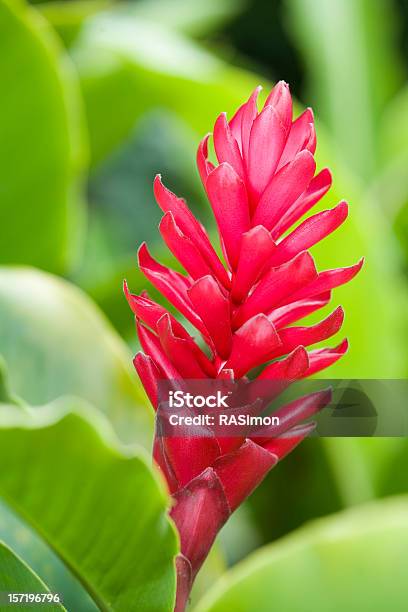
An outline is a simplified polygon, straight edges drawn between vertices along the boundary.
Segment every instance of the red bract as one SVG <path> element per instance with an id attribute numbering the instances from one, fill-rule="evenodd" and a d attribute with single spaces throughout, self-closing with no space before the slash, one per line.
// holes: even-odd
<path id="1" fill-rule="evenodd" d="M 213 246 L 205 229 L 193 215 L 184 201 L 163 186 L 159 175 L 154 182 L 155 197 L 164 214 L 159 228 L 164 241 L 187 273 L 180 274 L 155 261 L 144 243 L 139 250 L 139 266 L 147 278 L 196 329 L 208 346 L 205 353 L 179 321 L 162 306 L 150 299 L 146 293 L 139 296 L 130 294 L 125 283 L 125 294 L 136 317 L 142 351 L 135 356 L 134 364 L 153 406 L 158 407 L 157 385 L 160 380 L 181 381 L 188 379 L 235 379 L 247 376 L 250 371 L 269 362 L 250 388 L 255 394 L 258 381 L 276 381 L 276 394 L 292 381 L 317 373 L 338 360 L 347 351 L 347 340 L 335 348 L 305 349 L 339 332 L 344 316 L 341 306 L 319 323 L 310 326 L 296 325 L 297 321 L 328 304 L 332 289 L 351 280 L 361 268 L 362 260 L 354 266 L 319 272 L 308 249 L 331 233 L 345 220 L 348 210 L 346 202 L 309 217 L 287 233 L 325 194 L 332 184 L 328 168 L 317 173 L 314 158 L 316 139 L 312 110 L 308 109 L 292 122 L 292 102 L 288 86 L 281 81 L 273 89 L 259 113 L 257 106 L 258 88 L 229 121 L 222 113 L 214 125 L 213 140 L 218 166 L 208 160 L 208 135 L 199 145 L 196 163 L 217 223 L 224 263 Z M 330 391 L 324 391 L 304 397 L 280 409 L 281 422 L 278 430 L 265 428 L 261 435 L 238 438 L 189 437 L 187 432 L 177 437 L 155 436 L 154 457 L 167 482 L 175 503 L 170 513 L 180 532 L 181 554 L 177 560 L 178 582 L 176 609 L 183 610 L 195 576 L 221 527 L 230 515 L 263 479 L 270 469 L 308 435 L 314 425 L 301 423 L 330 402 Z"/>

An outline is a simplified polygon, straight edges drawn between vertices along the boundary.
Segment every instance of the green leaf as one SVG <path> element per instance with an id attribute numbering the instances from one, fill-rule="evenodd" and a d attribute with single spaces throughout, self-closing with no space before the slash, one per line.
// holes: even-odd
<path id="1" fill-rule="evenodd" d="M 267 542 L 274 541 L 311 520 L 343 509 L 344 505 L 339 489 L 342 482 L 343 472 L 338 473 L 333 471 L 331 462 L 325 444 L 328 440 L 319 438 L 313 438 L 304 440 L 295 451 L 291 453 L 270 472 L 260 487 L 255 490 L 247 502 L 254 520 L 254 526 L 262 537 L 261 542 Z M 235 541 L 240 542 L 238 534 L 236 535 Z M 279 504 L 273 501 L 279 499 Z"/>
<path id="2" fill-rule="evenodd" d="M 196 612 L 223 612 L 227 610 L 267 612 L 273 609 L 289 612 L 304 612 L 306 601 L 309 608 L 317 612 L 336 612 L 369 610 L 373 612 L 388 610 L 403 612 L 406 608 L 408 589 L 406 573 L 408 534 L 408 497 L 400 497 L 366 505 L 316 522 L 257 552 L 227 573 L 212 589 L 196 608 Z"/>
<path id="3" fill-rule="evenodd" d="M 404 86 L 390 102 L 385 109 L 379 129 L 379 134 L 381 141 L 382 153 L 386 161 L 392 161 L 400 157 L 406 157 L 408 154 L 408 122 L 407 118 L 408 108 L 408 86 Z"/>
<path id="4" fill-rule="evenodd" d="M 70 0 L 68 3 L 66 0 L 45 1 L 35 7 L 43 15 L 56 31 L 67 46 L 71 45 L 80 31 L 83 23 L 88 17 L 102 10 L 105 10 L 112 5 L 113 0 Z"/>
<path id="5" fill-rule="evenodd" d="M 6 365 L 1 355 L 0 356 L 0 403 L 13 404 L 20 404 L 20 400 L 19 400 L 14 396 L 9 387 L 8 374 L 7 376 Z"/>
<path id="6" fill-rule="evenodd" d="M 31 269 L 0 267 L 0 350 L 8 366 L 11 388 L 32 405 L 45 403 L 63 395 L 75 395 L 86 399 L 106 414 L 124 441 L 141 443 L 148 448 L 151 443 L 153 413 L 132 366 L 132 354 L 98 309 L 79 289 L 60 279 L 39 271 Z M 121 287 L 118 282 L 117 293 L 121 294 Z"/>
<path id="7" fill-rule="evenodd" d="M 229 18 L 239 12 L 244 5 L 244 0 L 206 0 L 206 3 L 201 0 L 140 0 L 136 3 L 132 4 L 132 14 L 160 23 L 192 35 L 202 35 L 220 25 Z"/>
<path id="8" fill-rule="evenodd" d="M 14 513 L 5 503 L 0 500 L 0 539 L 25 561 L 37 575 L 41 576 L 51 592 L 63 593 L 63 602 L 66 610 L 79 610 L 83 612 L 98 612 L 96 605 L 80 583 L 55 553 L 40 536 L 27 525 L 24 520 Z"/>
<path id="9" fill-rule="evenodd" d="M 139 0 L 135 2 L 124 2 L 115 8 L 122 13 L 154 21 L 195 36 L 201 36 L 221 25 L 229 18 L 237 13 L 244 4 L 243 0 L 207 0 L 203 2 L 199 0 Z M 71 45 L 79 33 L 84 22 L 87 18 L 103 10 L 111 8 L 114 3 L 112 0 L 71 0 L 67 2 L 63 0 L 55 0 L 42 3 L 38 9 L 57 31 L 67 46 Z"/>
<path id="10" fill-rule="evenodd" d="M 194 582 L 192 591 L 190 597 L 190 606 L 192 606 L 201 599 L 201 598 L 222 575 L 226 570 L 226 563 L 220 547 L 216 542 L 212 547 L 208 556 L 200 570 Z"/>
<path id="11" fill-rule="evenodd" d="M 95 411 L 79 400 L 62 400 L 25 413 L 3 405 L 0 409 L 0 494 L 13 509 L 38 531 L 80 580 L 101 609 L 119 612 L 166 612 L 172 610 L 175 588 L 174 556 L 177 552 L 177 540 L 175 531 L 167 518 L 168 497 L 161 482 L 148 465 L 148 459 L 142 451 L 128 452 L 117 444 L 106 421 Z"/>
<path id="12" fill-rule="evenodd" d="M 49 593 L 49 589 L 24 561 L 17 556 L 13 551 L 0 541 L 0 592 L 19 593 L 36 593 L 40 594 Z M 51 612 L 57 612 L 65 609 L 62 605 L 53 603 L 54 604 L 36 604 L 36 608 L 42 610 L 48 610 Z M 16 604 L 12 607 L 16 610 Z"/>
<path id="13" fill-rule="evenodd" d="M 0 263 L 21 263 L 33 265 L 52 271 L 65 271 L 75 252 L 84 211 L 79 193 L 78 177 L 84 165 L 83 133 L 78 85 L 68 58 L 62 51 L 52 31 L 34 9 L 27 7 L 25 3 L 0 0 L 0 79 L 4 85 L 0 102 L 0 139 L 2 143 L 0 154 L 0 222 L 4 229 L 0 247 Z"/>
<path id="14" fill-rule="evenodd" d="M 404 86 L 385 109 L 379 129 L 382 159 L 384 167 L 383 171 L 376 179 L 369 194 L 370 198 L 373 192 L 380 199 L 383 209 L 391 222 L 395 233 L 400 242 L 402 254 L 404 258 L 403 269 L 407 270 L 408 254 L 408 186 L 406 178 L 406 170 L 408 163 L 408 87 Z"/>
<path id="15" fill-rule="evenodd" d="M 84 612 L 94 612 L 98 609 L 82 586 L 69 570 L 44 541 L 20 518 L 0 500 L 0 537 L 13 551 L 24 559 L 34 572 L 41 576 L 51 591 L 64 594 L 64 603 L 67 609 L 80 610 Z M 8 387 L 8 378 L 5 364 L 0 356 L 0 404 L 13 404 L 15 400 Z M 21 399 L 15 402 L 21 405 Z M 26 411 L 28 406 L 24 406 Z"/>
<path id="16" fill-rule="evenodd" d="M 71 51 L 80 78 L 88 122 L 92 165 L 96 165 L 119 146 L 132 131 L 136 122 L 145 111 L 163 107 L 183 118 L 197 134 L 206 133 L 220 111 L 220 102 L 223 109 L 230 111 L 246 97 L 257 82 L 254 76 L 241 70 L 232 68 L 180 33 L 154 22 L 112 11 L 88 19 Z"/>
<path id="17" fill-rule="evenodd" d="M 402 77 L 402 68 L 396 49 L 396 26 L 392 4 L 384 0 L 355 0 L 351 2 L 340 0 L 286 0 L 295 44 L 299 46 L 306 61 L 309 73 L 309 99 L 315 106 L 331 133 L 345 160 L 355 172 L 366 178 L 374 176 L 379 159 L 378 148 L 378 121 L 385 104 L 394 93 Z"/>

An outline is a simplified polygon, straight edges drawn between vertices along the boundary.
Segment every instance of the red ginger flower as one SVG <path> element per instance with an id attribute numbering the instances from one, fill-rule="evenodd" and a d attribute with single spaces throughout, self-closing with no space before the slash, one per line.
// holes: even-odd
<path id="1" fill-rule="evenodd" d="M 202 350 L 178 320 L 163 307 L 144 294 L 137 296 L 130 294 L 125 283 L 125 293 L 137 320 L 139 338 L 143 351 L 135 355 L 134 364 L 153 406 L 158 408 L 157 383 L 162 380 L 243 378 L 254 368 L 268 363 L 256 380 L 288 382 L 315 374 L 338 360 L 347 350 L 347 340 L 336 347 L 307 351 L 305 347 L 329 338 L 341 328 L 344 310 L 340 307 L 321 322 L 311 326 L 291 325 L 329 303 L 332 289 L 351 280 L 362 267 L 362 260 L 354 266 L 318 272 L 308 249 L 331 233 L 345 220 L 348 210 L 346 202 L 309 217 L 283 237 L 326 193 L 331 185 L 331 174 L 326 168 L 315 175 L 316 138 L 312 111 L 308 109 L 292 122 L 292 101 L 287 83 L 279 82 L 273 89 L 259 113 L 257 106 L 258 88 L 229 121 L 223 112 L 214 125 L 213 140 L 218 166 L 208 160 L 208 134 L 200 143 L 197 156 L 198 169 L 216 220 L 226 265 L 219 258 L 204 228 L 181 199 L 164 187 L 158 175 L 154 183 L 155 197 L 164 214 L 159 226 L 163 240 L 188 274 L 183 275 L 160 264 L 151 257 L 145 244 L 139 249 L 139 266 L 147 278 L 198 331 L 208 346 L 210 357 Z M 298 425 L 330 402 L 330 391 L 306 396 L 280 409 L 280 427 L 262 435 L 237 438 L 155 436 L 154 457 L 167 482 L 175 503 L 171 513 L 180 533 L 181 553 L 177 559 L 178 581 L 176 610 L 183 610 L 195 576 L 223 523 L 262 480 L 271 468 L 311 432 L 312 424 Z"/>

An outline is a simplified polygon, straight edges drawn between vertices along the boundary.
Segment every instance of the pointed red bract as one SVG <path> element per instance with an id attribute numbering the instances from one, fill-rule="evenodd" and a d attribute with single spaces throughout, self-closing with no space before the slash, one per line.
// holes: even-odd
<path id="1" fill-rule="evenodd" d="M 275 111 L 278 116 L 281 123 L 285 130 L 286 134 L 290 133 L 292 121 L 292 100 L 288 84 L 284 81 L 280 81 L 274 87 L 266 99 L 264 107 L 271 106 Z"/>
<path id="2" fill-rule="evenodd" d="M 324 169 L 312 179 L 307 189 L 292 205 L 277 223 L 272 233 L 272 237 L 275 239 L 279 238 L 283 233 L 299 220 L 327 193 L 331 186 L 332 182 L 331 172 L 327 169 Z"/>
<path id="3" fill-rule="evenodd" d="M 238 260 L 241 240 L 242 235 L 250 229 L 250 220 L 249 216 L 247 192 L 244 183 L 234 169 L 228 163 L 222 163 L 207 178 L 206 185 L 208 196 L 211 203 L 218 226 L 221 238 L 227 254 L 229 263 L 235 268 Z"/>
<path id="4" fill-rule="evenodd" d="M 328 304 L 331 298 L 331 293 L 330 291 L 309 299 L 300 300 L 281 307 L 275 308 L 268 316 L 277 328 L 281 328 L 297 321 L 303 318 Z"/>
<path id="5" fill-rule="evenodd" d="M 252 204 L 252 208 L 256 209 L 260 198 L 274 174 L 284 147 L 287 137 L 287 133 L 276 110 L 271 106 L 266 106 L 254 121 L 251 129 L 248 153 L 247 171 L 249 192 Z"/>
<path id="6" fill-rule="evenodd" d="M 240 378 L 253 368 L 266 362 L 281 343 L 279 336 L 275 328 L 265 315 L 259 314 L 245 322 L 234 334 L 232 342 L 231 353 L 224 367 L 233 370 L 236 378 Z"/>
<path id="7" fill-rule="evenodd" d="M 223 358 L 227 359 L 231 351 L 232 333 L 230 322 L 231 310 L 230 302 L 227 297 L 223 294 L 219 286 L 212 276 L 205 276 L 195 282 L 188 291 L 190 299 L 196 311 L 201 318 L 205 326 L 217 352 Z M 211 308 L 207 307 L 211 303 Z"/>
<path id="8" fill-rule="evenodd" d="M 286 262 L 293 258 L 300 252 L 308 249 L 323 239 L 334 231 L 347 219 L 348 209 L 347 202 L 340 202 L 335 208 L 321 212 L 307 219 L 302 223 L 291 233 L 280 242 L 275 252 L 271 258 L 271 264 L 276 266 Z"/>
<path id="9" fill-rule="evenodd" d="M 207 159 L 208 155 L 208 141 L 211 134 L 207 134 L 200 143 L 197 153 L 197 158 L 196 158 L 198 170 L 201 178 L 202 182 L 205 183 L 207 177 L 210 172 L 214 169 L 214 165 Z"/>
<path id="10" fill-rule="evenodd" d="M 302 151 L 291 161 L 282 168 L 271 180 L 269 184 L 263 193 L 256 208 L 253 218 L 254 225 L 262 225 L 272 232 L 276 224 L 305 191 L 308 187 L 313 177 L 316 165 L 312 154 L 308 151 Z"/>
<path id="11" fill-rule="evenodd" d="M 301 150 L 308 150 L 313 154 L 315 150 L 316 141 L 315 137 L 314 122 L 313 114 L 311 109 L 306 109 L 292 124 L 279 164 L 279 168 L 282 167 L 295 157 Z"/>
<path id="12" fill-rule="evenodd" d="M 346 338 L 336 348 L 331 348 L 319 349 L 309 352 L 309 368 L 305 371 L 304 376 L 311 376 L 325 369 L 340 359 L 348 350 L 348 342 Z"/>
<path id="13" fill-rule="evenodd" d="M 275 307 L 292 300 L 290 298 L 296 291 L 301 291 L 304 286 L 310 286 L 313 280 L 318 277 L 313 258 L 308 252 L 303 252 L 289 262 L 276 268 L 272 267 L 260 280 L 247 300 L 237 311 L 233 320 L 234 325 L 238 326 L 243 324 L 249 318 L 260 312 L 267 314 Z"/>
<path id="14" fill-rule="evenodd" d="M 246 168 L 248 167 L 248 163 L 250 140 L 253 124 L 258 115 L 257 102 L 261 88 L 259 85 L 251 95 L 243 109 L 241 123 L 241 149 L 244 162 Z"/>
<path id="15" fill-rule="evenodd" d="M 270 263 L 271 257 L 276 247 L 269 231 L 264 226 L 257 226 L 243 234 L 236 273 L 233 278 L 231 293 L 231 299 L 235 302 L 239 303 L 245 299 L 252 288 Z"/>
<path id="16" fill-rule="evenodd" d="M 341 306 L 340 306 L 324 320 L 312 326 L 296 326 L 285 328 L 279 331 L 280 346 L 273 351 L 272 357 L 275 358 L 290 352 L 299 346 L 308 346 L 320 342 L 329 338 L 339 331 L 342 325 L 344 318 L 344 312 Z"/>
<path id="17" fill-rule="evenodd" d="M 278 457 L 251 440 L 247 439 L 236 451 L 222 456 L 215 461 L 213 468 L 221 482 L 231 511 L 234 511 L 258 485 L 263 479 L 268 472 L 278 461 Z"/>
<path id="18" fill-rule="evenodd" d="M 230 515 L 230 509 L 220 480 L 213 468 L 208 468 L 174 495 L 175 504 L 170 514 L 178 527 L 181 539 L 181 553 L 190 561 L 194 577 L 203 562 L 218 532 Z"/>
<path id="19" fill-rule="evenodd" d="M 284 433 L 288 430 L 295 426 L 300 422 L 314 415 L 331 402 L 332 394 L 331 389 L 326 389 L 297 399 L 273 412 L 273 416 L 279 417 L 280 421 L 278 426 L 267 426 L 260 428 L 252 433 L 251 438 L 258 444 L 267 444 L 271 439 Z"/>
<path id="20" fill-rule="evenodd" d="M 237 140 L 235 138 L 232 133 L 226 118 L 226 114 L 222 113 L 218 118 L 214 126 L 214 132 L 213 136 L 214 142 L 214 147 L 219 163 L 227 162 L 232 168 L 234 168 L 239 177 L 244 178 L 245 174 L 241 155 Z"/>
<path id="21" fill-rule="evenodd" d="M 145 390 L 153 407 L 157 410 L 158 402 L 158 395 L 157 386 L 161 376 L 159 371 L 153 360 L 149 356 L 139 352 L 134 358 L 133 363 Z"/>
<path id="22" fill-rule="evenodd" d="M 295 349 L 284 359 L 275 361 L 264 368 L 257 380 L 266 380 L 291 381 L 297 379 L 305 373 L 309 366 L 309 361 L 307 352 L 303 346 L 300 346 Z"/>
<path id="23" fill-rule="evenodd" d="M 305 438 L 315 429 L 315 423 L 311 423 L 299 426 L 298 426 L 279 436 L 272 438 L 261 446 L 277 456 L 280 461 L 282 459 L 291 451 Z"/>
<path id="24" fill-rule="evenodd" d="M 206 374 L 200 363 L 196 350 L 190 342 L 184 338 L 177 337 L 172 329 L 170 317 L 164 314 L 158 322 L 157 327 L 158 336 L 162 347 L 167 356 L 174 364 L 181 377 L 186 379 L 203 378 Z"/>

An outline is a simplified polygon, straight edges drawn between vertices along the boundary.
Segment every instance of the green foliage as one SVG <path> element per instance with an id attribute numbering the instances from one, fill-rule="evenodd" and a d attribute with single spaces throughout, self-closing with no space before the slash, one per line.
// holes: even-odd
<path id="1" fill-rule="evenodd" d="M 261 535 L 261 541 L 273 541 L 299 527 L 308 521 L 319 516 L 323 516 L 342 509 L 345 504 L 341 488 L 341 479 L 343 472 L 337 474 L 333 469 L 332 463 L 328 459 L 328 452 L 325 444 L 328 440 L 310 439 L 305 441 L 298 447 L 297 452 L 290 455 L 270 472 L 262 486 L 255 490 L 249 501 L 250 508 L 253 520 Z"/>
<path id="2" fill-rule="evenodd" d="M 206 3 L 201 0 L 140 0 L 131 5 L 132 7 L 131 11 L 134 15 L 160 23 L 192 35 L 202 35 L 220 24 L 224 21 L 230 18 L 233 14 L 238 13 L 245 3 L 245 0 L 206 0 Z"/>
<path id="3" fill-rule="evenodd" d="M 71 52 L 80 77 L 88 123 L 92 164 L 97 164 L 116 148 L 133 129 L 136 121 L 148 109 L 164 107 L 184 119 L 198 134 L 205 133 L 220 110 L 220 100 L 225 109 L 232 111 L 242 91 L 249 92 L 253 86 L 254 77 L 243 72 L 232 68 L 180 33 L 154 22 L 113 11 L 100 14 L 86 22 Z M 112 119 L 112 107 L 116 111 Z"/>
<path id="4" fill-rule="evenodd" d="M 36 593 L 40 594 L 49 593 L 49 589 L 21 559 L 9 548 L 2 542 L 0 542 L 0 565 L 1 569 L 0 576 L 0 591 L 4 593 Z M 36 604 L 37 609 L 42 610 L 48 610 L 51 612 L 57 612 L 65 609 L 62 605 L 53 603 L 44 605 Z"/>
<path id="5" fill-rule="evenodd" d="M 405 569 L 408 532 L 408 498 L 402 497 L 372 504 L 319 521 L 254 554 L 225 575 L 194 610 L 198 612 L 222 612 L 229 610 L 244 612 L 251 610 L 266 612 L 273 608 L 290 612 L 302 612 L 309 608 L 319 612 L 341 612 L 346 609 L 355 612 L 366 610 L 381 612 L 388 609 L 398 612 L 405 611 L 408 592 Z"/>
<path id="6" fill-rule="evenodd" d="M 219 546 L 216 543 L 212 548 L 209 555 L 205 561 L 194 583 L 190 599 L 190 605 L 192 606 L 201 599 L 201 598 L 222 575 L 226 570 L 226 563 Z"/>
<path id="7" fill-rule="evenodd" d="M 11 388 L 31 404 L 43 404 L 62 395 L 74 395 L 86 399 L 105 413 L 113 424 L 116 430 L 126 442 L 141 442 L 146 448 L 150 446 L 153 413 L 132 367 L 130 351 L 95 305 L 80 290 L 61 279 L 33 269 L 5 267 L 0 269 L 0 348 L 9 368 Z"/>
<path id="8" fill-rule="evenodd" d="M 0 251 L 0 263 L 24 263 L 59 272 L 65 271 L 75 253 L 80 233 L 84 212 L 79 193 L 78 175 L 82 172 L 84 160 L 82 120 L 77 84 L 70 64 L 53 32 L 36 12 L 21 2 L 8 2 L 1 0 L 0 5 L 0 78 L 3 86 L 0 104 L 0 218 L 3 230 Z"/>
<path id="9" fill-rule="evenodd" d="M 396 52 L 396 26 L 392 3 L 382 0 L 354 0 L 348 3 L 341 0 L 284 0 L 289 12 L 291 28 L 297 45 L 301 48 L 309 73 L 309 98 L 327 125 L 345 161 L 356 172 L 366 179 L 372 177 L 378 167 L 378 121 L 385 104 L 395 92 L 401 78 L 401 63 Z"/>
<path id="10" fill-rule="evenodd" d="M 383 115 L 380 127 L 380 136 L 382 160 L 384 168 L 382 173 L 374 184 L 373 189 L 375 194 L 381 201 L 400 244 L 405 274 L 408 269 L 408 182 L 406 178 L 406 170 L 408 163 L 408 89 L 406 84 L 387 106 Z"/>
<path id="11" fill-rule="evenodd" d="M 173 558 L 177 551 L 176 535 L 166 516 L 167 498 L 161 483 L 152 472 L 142 451 L 128 453 L 118 446 L 105 422 L 94 410 L 77 400 L 65 400 L 26 412 L 4 405 L 0 408 L 0 459 L 2 466 L 0 477 L 0 493 L 12 507 L 40 533 L 77 576 L 102 610 L 162 612 L 172 609 L 175 585 Z"/>
<path id="12" fill-rule="evenodd" d="M 7 377 L 6 366 L 4 360 L 0 355 L 0 403 L 17 404 L 19 403 L 19 400 L 14 396 L 9 387 L 9 382 Z"/>
<path id="13" fill-rule="evenodd" d="M 0 502 L 0 538 L 18 555 L 30 566 L 33 571 L 45 581 L 51 592 L 63 594 L 64 607 L 68 610 L 78 610 L 82 612 L 97 612 L 96 605 L 82 586 L 70 571 L 36 531 L 30 528 L 25 521 L 13 512 L 5 503 Z"/>
<path id="14" fill-rule="evenodd" d="M 119 4 L 109 0 L 72 0 L 68 2 L 63 0 L 51 0 L 41 4 L 38 8 L 41 13 L 52 25 L 64 41 L 66 45 L 70 46 L 78 35 L 87 18 L 104 10 L 115 7 L 123 13 L 159 23 L 195 36 L 200 36 L 220 25 L 226 20 L 239 11 L 244 3 L 243 0 L 207 0 L 203 2 L 199 0 L 139 0 L 135 2 L 130 0 Z"/>
<path id="15" fill-rule="evenodd" d="M 86 19 L 102 10 L 109 8 L 112 4 L 112 0 L 56 0 L 46 2 L 39 4 L 38 9 L 59 35 L 66 46 L 72 44 Z"/>

